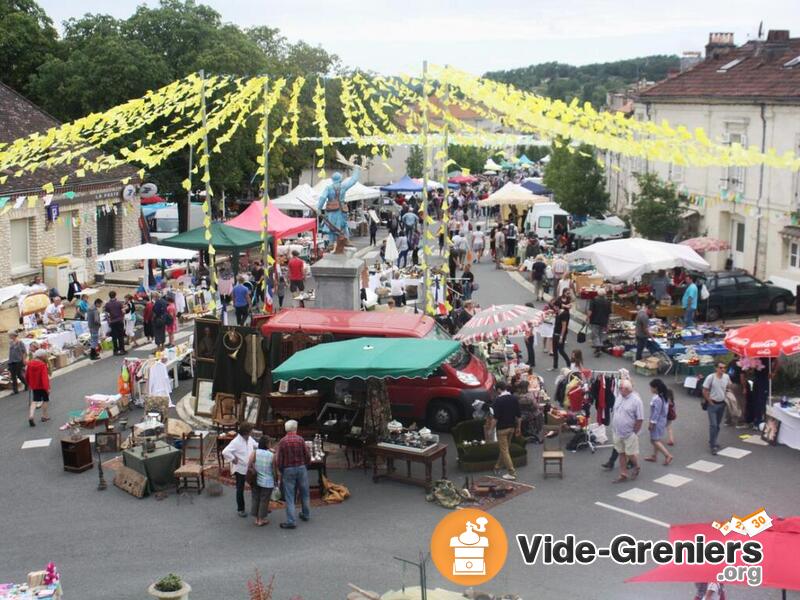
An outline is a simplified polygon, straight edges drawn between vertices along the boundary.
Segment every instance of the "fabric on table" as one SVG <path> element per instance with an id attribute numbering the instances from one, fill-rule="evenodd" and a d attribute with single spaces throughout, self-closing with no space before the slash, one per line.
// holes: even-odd
<path id="1" fill-rule="evenodd" d="M 175 485 L 174 471 L 180 466 L 180 451 L 162 442 L 156 442 L 156 449 L 152 452 L 148 452 L 146 456 L 142 456 L 143 448 L 139 446 L 123 451 L 123 464 L 148 478 L 147 491 L 151 493 L 168 489 Z"/>

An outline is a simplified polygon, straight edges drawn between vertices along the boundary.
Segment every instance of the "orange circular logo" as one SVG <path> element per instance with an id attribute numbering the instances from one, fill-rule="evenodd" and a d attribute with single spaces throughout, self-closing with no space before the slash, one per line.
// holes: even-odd
<path id="1" fill-rule="evenodd" d="M 438 570 L 444 577 L 457 584 L 467 586 L 479 585 L 489 581 L 497 575 L 504 565 L 508 550 L 508 542 L 506 534 L 500 523 L 488 513 L 477 509 L 454 510 L 441 520 L 433 532 L 431 539 L 431 557 Z"/>

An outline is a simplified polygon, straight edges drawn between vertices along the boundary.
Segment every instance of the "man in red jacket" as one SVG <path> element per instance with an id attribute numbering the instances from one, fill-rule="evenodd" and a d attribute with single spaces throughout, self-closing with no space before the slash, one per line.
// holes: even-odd
<path id="1" fill-rule="evenodd" d="M 34 353 L 34 357 L 28 362 L 26 370 L 26 379 L 29 388 L 32 392 L 29 413 L 29 424 L 31 427 L 35 426 L 34 417 L 37 403 L 42 403 L 42 414 L 41 421 L 46 422 L 50 420 L 48 416 L 48 411 L 50 384 L 48 369 L 46 361 L 49 353 L 45 350 L 38 350 Z"/>

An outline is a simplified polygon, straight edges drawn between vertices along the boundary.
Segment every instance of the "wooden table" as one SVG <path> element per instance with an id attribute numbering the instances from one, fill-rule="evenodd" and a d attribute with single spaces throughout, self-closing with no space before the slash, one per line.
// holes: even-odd
<path id="1" fill-rule="evenodd" d="M 369 446 L 368 450 L 373 456 L 373 481 L 377 483 L 381 478 L 385 478 L 420 486 L 431 489 L 433 479 L 432 474 L 434 460 L 441 459 L 442 479 L 446 479 L 446 451 L 448 447 L 444 444 L 439 443 L 424 452 L 415 452 L 393 448 L 382 447 L 376 444 Z M 411 476 L 411 462 L 423 463 L 425 467 L 425 479 L 420 479 Z M 394 460 L 406 460 L 407 467 L 405 475 L 395 473 Z M 386 461 L 386 473 L 378 473 L 378 460 L 382 456 Z"/>

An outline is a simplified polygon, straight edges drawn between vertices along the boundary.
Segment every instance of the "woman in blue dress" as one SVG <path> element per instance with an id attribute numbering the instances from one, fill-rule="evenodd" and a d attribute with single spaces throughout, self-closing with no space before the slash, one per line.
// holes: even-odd
<path id="1" fill-rule="evenodd" d="M 664 455 L 664 465 L 668 465 L 672 462 L 673 457 L 667 449 L 662 440 L 666 434 L 667 418 L 671 393 L 662 380 L 657 378 L 652 380 L 650 384 L 651 393 L 653 394 L 650 405 L 651 411 L 649 425 L 650 438 L 653 449 L 653 453 L 644 460 L 651 462 L 656 462 L 660 452 Z"/>

